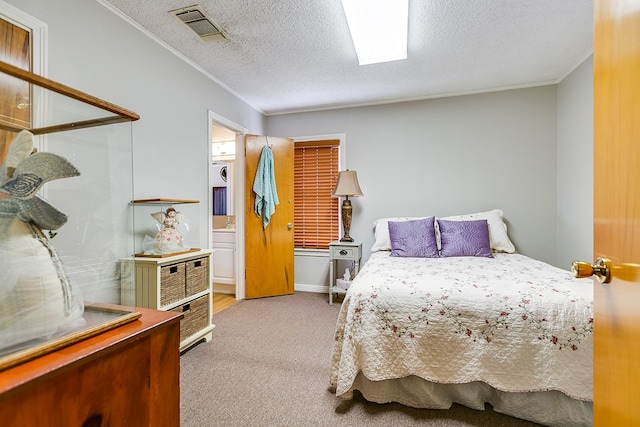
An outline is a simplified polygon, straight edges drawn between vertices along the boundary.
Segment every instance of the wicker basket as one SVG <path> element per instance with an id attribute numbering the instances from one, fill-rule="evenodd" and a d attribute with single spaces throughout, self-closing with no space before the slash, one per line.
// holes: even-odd
<path id="1" fill-rule="evenodd" d="M 209 288 L 209 272 L 208 257 L 204 257 L 195 259 L 186 262 L 186 295 L 190 296 L 202 291 L 204 291 Z"/>
<path id="2" fill-rule="evenodd" d="M 160 300 L 161 306 L 164 306 L 179 300 L 185 298 L 185 263 L 179 263 L 177 264 L 169 265 L 161 267 L 161 281 L 162 285 L 160 291 Z"/>
<path id="3" fill-rule="evenodd" d="M 209 300 L 207 295 L 205 295 L 176 308 L 172 309 L 171 311 L 182 313 L 184 316 L 180 324 L 180 340 L 183 341 L 209 325 L 209 320 L 210 314 L 208 300 Z"/>

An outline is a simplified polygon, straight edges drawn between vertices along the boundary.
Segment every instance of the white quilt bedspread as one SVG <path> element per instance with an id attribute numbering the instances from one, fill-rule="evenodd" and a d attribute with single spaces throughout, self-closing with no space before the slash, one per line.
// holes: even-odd
<path id="1" fill-rule="evenodd" d="M 389 257 L 387 252 L 377 252 L 372 255 L 351 285 L 342 305 L 337 324 L 331 367 L 331 381 L 340 397 L 351 398 L 352 385 L 359 371 L 372 381 L 405 377 L 414 375 L 436 383 L 463 383 L 482 381 L 502 391 L 515 392 L 557 390 L 575 399 L 592 401 L 593 288 L 592 279 L 574 279 L 569 272 L 519 254 L 496 254 L 495 258 L 464 257 L 446 258 L 405 258 Z"/>

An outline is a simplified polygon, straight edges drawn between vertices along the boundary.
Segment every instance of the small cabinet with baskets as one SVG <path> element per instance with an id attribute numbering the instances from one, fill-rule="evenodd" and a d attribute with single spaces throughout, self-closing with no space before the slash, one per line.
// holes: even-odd
<path id="1" fill-rule="evenodd" d="M 129 283 L 134 289 L 123 287 L 122 298 L 122 304 L 182 313 L 183 317 L 180 327 L 180 351 L 184 350 L 203 339 L 207 341 L 211 340 L 213 327 L 212 320 L 212 295 L 211 291 L 212 269 L 212 250 L 200 250 L 191 252 L 157 258 L 151 257 L 136 257 L 123 261 L 123 283 Z"/>

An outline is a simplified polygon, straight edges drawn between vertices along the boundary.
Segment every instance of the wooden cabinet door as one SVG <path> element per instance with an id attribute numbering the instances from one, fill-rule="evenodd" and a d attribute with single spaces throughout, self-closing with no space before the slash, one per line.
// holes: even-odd
<path id="1" fill-rule="evenodd" d="M 10 124 L 19 126 L 23 128 L 31 128 L 31 108 L 29 84 L 2 74 L 0 78 L 0 121 L 6 121 Z M 0 18 L 0 60 L 26 70 L 31 70 L 30 32 Z M 11 142 L 16 133 L 0 129 L 0 163 L 5 159 Z"/>

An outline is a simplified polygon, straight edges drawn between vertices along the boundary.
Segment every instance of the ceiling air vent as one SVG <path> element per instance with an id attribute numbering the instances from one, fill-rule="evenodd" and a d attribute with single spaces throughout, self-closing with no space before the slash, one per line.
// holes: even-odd
<path id="1" fill-rule="evenodd" d="M 193 6 L 187 7 L 170 11 L 169 12 L 193 31 L 203 40 L 207 41 L 218 40 L 227 40 L 228 36 L 220 27 L 216 25 L 200 6 L 195 5 Z"/>

